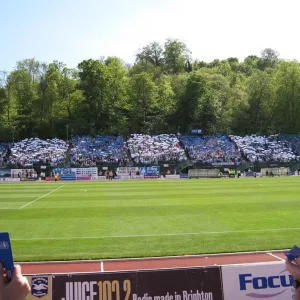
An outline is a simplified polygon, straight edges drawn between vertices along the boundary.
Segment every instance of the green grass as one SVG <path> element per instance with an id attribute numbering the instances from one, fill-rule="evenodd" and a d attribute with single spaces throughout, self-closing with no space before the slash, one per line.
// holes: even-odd
<path id="1" fill-rule="evenodd" d="M 226 252 L 279 249 L 284 249 L 300 242 L 300 177 L 282 178 L 230 179 L 200 180 L 83 182 L 35 183 L 16 183 L 0 184 L 0 231 L 9 231 L 11 235 L 15 261 L 86 259 L 175 255 Z M 19 208 L 39 198 L 41 198 L 20 210 Z"/>

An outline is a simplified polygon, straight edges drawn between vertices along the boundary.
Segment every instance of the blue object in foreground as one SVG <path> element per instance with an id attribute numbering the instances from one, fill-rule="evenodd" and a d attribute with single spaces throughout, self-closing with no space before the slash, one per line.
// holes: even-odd
<path id="1" fill-rule="evenodd" d="M 295 245 L 294 246 L 291 250 L 290 250 L 286 252 L 284 252 L 284 253 L 290 261 L 294 260 L 299 257 L 300 257 L 300 248 Z"/>
<path id="2" fill-rule="evenodd" d="M 10 240 L 9 233 L 5 232 L 1 233 L 0 231 L 0 261 L 5 269 L 6 269 L 7 277 L 9 281 L 13 278 L 14 267 L 14 263 L 11 245 Z"/>

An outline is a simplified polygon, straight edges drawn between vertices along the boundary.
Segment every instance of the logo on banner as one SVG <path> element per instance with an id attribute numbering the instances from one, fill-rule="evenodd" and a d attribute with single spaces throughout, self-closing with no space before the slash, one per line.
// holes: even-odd
<path id="1" fill-rule="evenodd" d="M 288 288 L 292 287 L 293 283 L 293 277 L 290 275 L 280 275 L 286 271 L 285 269 L 277 275 L 266 277 L 260 276 L 262 277 L 253 277 L 251 273 L 243 274 L 239 274 L 239 278 L 240 288 L 241 291 L 246 291 L 249 287 L 255 290 L 264 290 L 269 289 L 269 292 L 263 293 L 252 292 L 245 295 L 253 298 L 270 298 L 278 296 L 284 293 Z M 275 291 L 275 289 L 283 289 L 280 291 Z M 274 288 L 274 293 L 270 292 Z"/>
<path id="2" fill-rule="evenodd" d="M 251 300 L 261 299 L 284 300 L 292 299 L 294 289 L 293 288 L 293 278 L 285 269 L 285 265 L 281 262 L 275 263 L 258 264 L 260 265 L 250 264 L 235 266 L 226 266 L 222 267 L 223 290 L 224 294 L 224 300 L 241 299 L 247 299 Z"/>
<path id="3" fill-rule="evenodd" d="M 47 295 L 48 293 L 48 285 L 49 287 L 48 277 L 33 277 L 31 283 L 31 292 L 32 296 L 39 298 L 41 298 Z"/>
<path id="4" fill-rule="evenodd" d="M 4 241 L 0 241 L 0 249 L 3 250 L 9 249 L 10 246 L 8 242 Z"/>

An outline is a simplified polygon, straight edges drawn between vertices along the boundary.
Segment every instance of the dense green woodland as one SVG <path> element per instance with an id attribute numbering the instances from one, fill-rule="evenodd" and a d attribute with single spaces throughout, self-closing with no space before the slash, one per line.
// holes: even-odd
<path id="1" fill-rule="evenodd" d="M 125 64 L 122 60 L 116 57 L 102 58 L 98 60 L 89 59 L 79 63 L 77 69 L 69 69 L 64 63 L 56 61 L 48 64 L 32 59 L 27 59 L 17 62 L 15 69 L 10 73 L 0 72 L 0 141 L 7 141 L 37 136 L 41 138 L 54 137 L 66 138 L 67 127 L 69 134 L 87 134 L 91 135 L 102 134 L 156 133 L 187 132 L 192 128 L 201 128 L 207 135 L 218 132 L 226 134 L 247 134 L 296 133 L 300 132 L 300 64 L 296 61 L 286 61 L 279 58 L 279 54 L 270 48 L 263 50 L 260 57 L 251 55 L 242 62 L 233 57 L 223 60 L 215 60 L 209 63 L 191 59 L 191 52 L 185 44 L 178 40 L 169 39 L 163 45 L 153 42 L 138 51 L 134 65 Z"/>

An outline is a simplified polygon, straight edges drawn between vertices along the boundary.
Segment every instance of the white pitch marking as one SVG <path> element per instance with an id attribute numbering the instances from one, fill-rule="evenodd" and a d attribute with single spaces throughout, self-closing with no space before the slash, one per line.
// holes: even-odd
<path id="1" fill-rule="evenodd" d="M 61 186 L 57 188 L 56 189 L 49 192 L 30 202 L 26 204 L 19 208 L 20 209 L 22 209 L 30 205 L 31 204 L 32 204 L 41 199 L 51 194 L 60 189 L 64 187 L 66 185 L 62 185 L 64 186 Z"/>
<path id="2" fill-rule="evenodd" d="M 100 266 L 101 273 L 102 272 L 104 272 L 104 265 L 103 261 L 101 261 Z"/>
<path id="3" fill-rule="evenodd" d="M 281 261 L 283 261 L 285 260 L 280 257 L 272 253 L 266 253 L 273 257 Z"/>
<path id="4" fill-rule="evenodd" d="M 177 233 L 155 234 L 149 234 L 131 235 L 127 235 L 95 236 L 91 236 L 63 237 L 47 237 L 37 238 L 39 237 L 33 238 L 17 238 L 11 239 L 16 241 L 39 240 L 63 240 L 86 239 L 95 239 L 118 238 L 124 238 L 147 237 L 153 237 L 174 236 L 178 236 L 199 235 L 222 234 L 246 233 L 257 232 L 269 232 L 297 230 L 300 230 L 300 227 L 296 228 L 283 228 L 265 229 L 251 230 L 229 231 L 206 232 L 195 232 Z"/>

